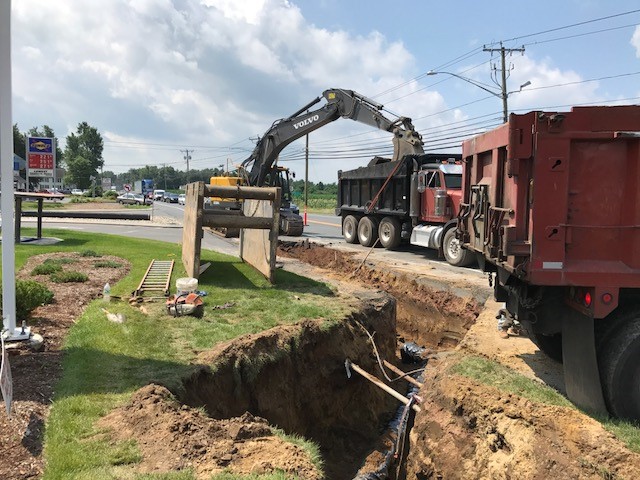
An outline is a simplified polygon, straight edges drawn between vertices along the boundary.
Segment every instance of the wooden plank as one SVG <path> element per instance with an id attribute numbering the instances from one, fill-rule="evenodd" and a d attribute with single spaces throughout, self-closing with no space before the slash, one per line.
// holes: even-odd
<path id="1" fill-rule="evenodd" d="M 273 188 L 240 186 L 218 186 L 206 185 L 205 190 L 206 196 L 213 197 L 217 197 L 229 199 L 247 199 L 270 200 L 274 200 L 276 194 Z"/>
<path id="2" fill-rule="evenodd" d="M 279 228 L 280 188 L 271 188 L 266 190 L 274 190 L 274 201 L 247 199 L 243 203 L 244 216 L 250 218 L 269 217 L 273 218 L 270 230 L 266 230 L 242 229 L 240 239 L 240 258 L 250 264 L 264 275 L 271 283 L 275 283 L 275 273 L 276 253 Z"/>
<path id="3" fill-rule="evenodd" d="M 204 182 L 197 182 L 186 185 L 186 190 L 183 226 L 182 249 L 182 261 L 186 271 L 187 276 L 194 278 L 198 278 L 199 274 L 202 231 L 203 203 L 204 191 Z"/>
<path id="4" fill-rule="evenodd" d="M 205 212 L 202 224 L 207 227 L 219 227 L 238 228 L 259 229 L 270 230 L 273 223 L 273 216 L 265 217 L 251 217 L 227 215 L 218 215 Z"/>

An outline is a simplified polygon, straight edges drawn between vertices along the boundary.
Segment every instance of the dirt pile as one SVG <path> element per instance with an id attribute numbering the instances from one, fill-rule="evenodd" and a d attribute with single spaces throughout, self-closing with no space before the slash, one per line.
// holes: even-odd
<path id="1" fill-rule="evenodd" d="M 296 325 L 278 327 L 262 333 L 241 337 L 200 355 L 199 363 L 212 366 L 202 368 L 183 382 L 184 393 L 180 394 L 181 400 L 193 407 L 203 406 L 211 417 L 218 419 L 234 417 L 247 410 L 262 417 L 287 432 L 302 436 L 319 443 L 324 460 L 327 478 L 343 479 L 353 477 L 395 410 L 398 402 L 358 375 L 348 378 L 344 363 L 347 358 L 368 371 L 375 372 L 377 367 L 370 342 L 362 327 L 374 333 L 378 349 L 383 358 L 395 358 L 395 339 L 394 301 L 382 293 L 369 294 L 362 308 L 344 321 L 330 323 L 320 320 L 308 320 Z"/>
<path id="2" fill-rule="evenodd" d="M 397 330 L 400 341 L 413 341 L 419 344 L 437 348 L 452 348 L 461 340 L 480 312 L 481 306 L 472 298 L 462 299 L 450 292 L 438 291 L 418 283 L 415 279 L 379 265 L 373 267 L 353 258 L 352 254 L 307 242 L 281 242 L 278 251 L 279 256 L 294 258 L 306 263 L 326 270 L 328 275 L 339 280 L 355 282 L 367 287 L 382 290 L 394 296 L 397 302 Z"/>
<path id="3" fill-rule="evenodd" d="M 128 404 L 114 411 L 99 421 L 99 425 L 113 431 L 114 437 L 120 440 L 135 438 L 142 455 L 142 461 L 137 467 L 138 471 L 146 473 L 168 472 L 193 469 L 198 479 L 207 479 L 213 474 L 225 471 L 240 475 L 265 474 L 280 470 L 288 475 L 313 480 L 321 478 L 320 473 L 302 448 L 285 441 L 275 435 L 265 419 L 246 413 L 239 417 L 221 420 L 212 419 L 197 409 L 190 408 L 178 402 L 166 388 L 158 385 L 149 385 L 136 392 Z"/>
<path id="4" fill-rule="evenodd" d="M 632 453 L 611 434 L 605 431 L 598 422 L 571 408 L 539 404 L 448 372 L 448 363 L 456 359 L 450 358 L 439 366 L 428 369 L 427 388 L 423 389 L 424 400 L 423 407 L 428 414 L 418 415 L 411 435 L 411 452 L 407 466 L 408 478 L 491 479 L 523 478 L 532 479 L 565 478 L 570 479 L 627 479 L 640 478 L 640 455 Z"/>

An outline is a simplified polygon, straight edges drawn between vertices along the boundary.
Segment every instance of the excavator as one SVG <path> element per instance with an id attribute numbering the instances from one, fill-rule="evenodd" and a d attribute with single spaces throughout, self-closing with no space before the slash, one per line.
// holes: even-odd
<path id="1" fill-rule="evenodd" d="M 297 208 L 292 204 L 288 169 L 276 165 L 280 152 L 292 142 L 340 118 L 346 118 L 366 124 L 372 127 L 392 133 L 394 150 L 392 161 L 396 161 L 407 155 L 424 153 L 422 138 L 415 130 L 409 117 L 400 117 L 394 121 L 387 118 L 380 112 L 384 106 L 353 91 L 333 88 L 323 92 L 322 97 L 316 98 L 288 117 L 275 121 L 272 125 L 258 141 L 251 155 L 241 163 L 243 183 L 252 186 L 278 186 L 282 188 L 283 195 L 280 213 L 280 234 L 291 236 L 300 236 L 303 231 L 303 220 Z M 324 97 L 326 104 L 316 110 L 308 111 L 315 105 L 321 102 Z"/>

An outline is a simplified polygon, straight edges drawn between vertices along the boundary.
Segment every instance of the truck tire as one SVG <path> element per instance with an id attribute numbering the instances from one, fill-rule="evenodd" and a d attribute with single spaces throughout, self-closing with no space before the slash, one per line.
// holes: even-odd
<path id="1" fill-rule="evenodd" d="M 344 218 L 343 223 L 343 236 L 346 242 L 352 244 L 358 243 L 358 221 L 356 217 L 352 215 L 349 215 Z"/>
<path id="2" fill-rule="evenodd" d="M 368 216 L 364 216 L 359 222 L 357 231 L 358 233 L 358 239 L 361 245 L 368 247 L 373 246 L 378 239 L 378 222 L 375 218 Z"/>
<path id="3" fill-rule="evenodd" d="M 378 235 L 382 246 L 387 249 L 393 249 L 398 247 L 401 242 L 401 225 L 398 219 L 391 217 L 384 217 L 381 221 L 378 230 Z"/>
<path id="4" fill-rule="evenodd" d="M 562 334 L 546 335 L 535 332 L 533 332 L 529 337 L 538 348 L 551 359 L 560 363 L 562 363 Z"/>
<path id="5" fill-rule="evenodd" d="M 442 242 L 442 247 L 445 258 L 449 264 L 459 267 L 470 266 L 475 260 L 475 256 L 471 251 L 463 249 L 459 240 L 455 236 L 455 228 L 449 228 L 445 233 Z"/>
<path id="6" fill-rule="evenodd" d="M 636 421 L 640 420 L 640 363 L 638 359 L 640 355 L 640 315 L 631 309 L 626 312 L 622 311 L 618 319 L 604 321 L 616 321 L 617 328 L 607 336 L 599 347 L 599 364 L 601 380 L 605 401 L 610 412 L 617 417 Z"/>

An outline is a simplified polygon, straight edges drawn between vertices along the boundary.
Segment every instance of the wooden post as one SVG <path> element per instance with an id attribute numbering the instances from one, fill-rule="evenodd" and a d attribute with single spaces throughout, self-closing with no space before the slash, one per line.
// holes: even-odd
<path id="1" fill-rule="evenodd" d="M 357 365 L 353 363 L 349 362 L 349 366 L 355 371 L 378 387 L 379 388 L 388 393 L 406 405 L 409 403 L 409 399 L 397 392 L 393 389 L 385 384 L 376 377 L 370 374 Z M 418 412 L 422 411 L 420 407 L 414 404 L 412 407 L 414 411 Z"/>

